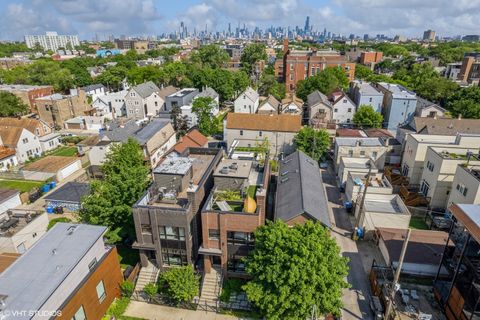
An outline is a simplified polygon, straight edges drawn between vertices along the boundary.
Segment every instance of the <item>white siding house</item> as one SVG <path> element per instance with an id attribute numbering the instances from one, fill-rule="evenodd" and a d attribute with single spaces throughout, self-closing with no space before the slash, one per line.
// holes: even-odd
<path id="1" fill-rule="evenodd" d="M 0 129 L 0 136 L 4 146 L 15 150 L 17 158 L 20 163 L 23 163 L 33 157 L 39 156 L 43 153 L 41 145 L 38 137 L 28 130 L 18 127 L 4 127 Z"/>
<path id="2" fill-rule="evenodd" d="M 164 100 L 159 96 L 160 89 L 152 82 L 150 81 L 131 88 L 128 92 L 125 99 L 126 105 L 127 117 L 132 118 L 139 119 L 143 119 L 149 116 L 154 116 L 158 114 L 164 104 Z"/>
<path id="3" fill-rule="evenodd" d="M 249 113 L 251 114 L 256 113 L 259 105 L 259 95 L 255 90 L 250 87 L 248 87 L 244 92 L 240 94 L 234 102 L 234 112 L 237 113 Z"/>
<path id="4" fill-rule="evenodd" d="M 340 91 L 336 91 L 330 96 L 330 100 L 332 104 L 333 109 L 332 118 L 336 123 L 341 124 L 347 124 L 352 122 L 354 115 L 356 111 L 356 106 L 354 102 L 344 93 Z"/>

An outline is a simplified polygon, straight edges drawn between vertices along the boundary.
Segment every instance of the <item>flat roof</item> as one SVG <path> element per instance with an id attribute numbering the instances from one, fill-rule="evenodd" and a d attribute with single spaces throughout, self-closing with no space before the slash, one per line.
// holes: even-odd
<path id="1" fill-rule="evenodd" d="M 345 167 L 350 168 L 367 169 L 371 167 L 373 171 L 377 169 L 374 163 L 371 159 L 367 157 L 363 158 L 351 157 L 347 157 L 341 156 L 341 160 L 344 164 Z"/>
<path id="2" fill-rule="evenodd" d="M 189 171 L 192 166 L 194 159 L 187 157 L 171 157 L 166 159 L 156 167 L 153 171 L 155 173 L 173 174 L 180 175 L 185 175 Z"/>
<path id="3" fill-rule="evenodd" d="M 475 239 L 480 244 L 480 204 L 454 204 L 448 208 L 451 213 L 463 224 L 468 231 Z"/>
<path id="4" fill-rule="evenodd" d="M 397 201 L 395 199 L 389 200 L 372 200 L 366 199 L 364 205 L 366 211 L 369 212 L 393 213 L 395 214 L 398 213 L 403 213 L 403 212 Z"/>
<path id="5" fill-rule="evenodd" d="M 57 289 L 96 242 L 103 236 L 107 229 L 107 227 L 82 224 L 58 223 L 49 231 L 0 275 L 0 295 L 6 295 L 4 311 L 39 310 L 43 305 Z M 31 319 L 30 315 L 20 316 L 8 316 L 4 319 Z"/>
<path id="6" fill-rule="evenodd" d="M 335 143 L 340 146 L 347 146 L 356 147 L 358 142 L 359 146 L 363 146 L 361 147 L 368 146 L 366 147 L 375 146 L 383 146 L 383 144 L 380 138 L 376 137 L 365 137 L 357 138 L 343 137 L 339 137 L 335 139 Z"/>
<path id="7" fill-rule="evenodd" d="M 252 167 L 252 161 L 248 160 L 244 160 L 224 159 L 218 165 L 214 172 L 214 176 L 223 177 L 248 178 Z"/>

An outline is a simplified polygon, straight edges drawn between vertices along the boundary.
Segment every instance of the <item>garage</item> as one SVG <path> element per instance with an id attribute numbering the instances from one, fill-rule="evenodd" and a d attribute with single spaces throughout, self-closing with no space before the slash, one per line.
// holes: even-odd
<path id="1" fill-rule="evenodd" d="M 36 179 L 39 180 L 46 180 L 45 177 L 51 177 L 55 178 L 59 183 L 82 168 L 81 161 L 78 157 L 52 156 L 48 156 L 27 165 L 22 169 L 24 176 L 35 177 L 41 177 L 44 179 Z"/>

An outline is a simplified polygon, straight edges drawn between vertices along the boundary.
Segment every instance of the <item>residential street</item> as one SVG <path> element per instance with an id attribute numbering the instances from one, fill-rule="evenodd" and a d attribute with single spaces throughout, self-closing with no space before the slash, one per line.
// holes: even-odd
<path id="1" fill-rule="evenodd" d="M 342 311 L 342 319 L 374 319 L 369 306 L 370 290 L 367 273 L 364 267 L 361 255 L 358 250 L 357 243 L 350 238 L 353 227 L 348 215 L 342 204 L 341 195 L 336 183 L 336 177 L 331 166 L 326 170 L 322 170 L 322 175 L 324 184 L 329 202 L 330 213 L 333 218 L 333 229 L 332 233 L 341 248 L 342 255 L 349 258 L 349 263 L 350 271 L 348 277 L 348 282 L 352 287 L 344 290 L 343 299 L 344 307 Z"/>

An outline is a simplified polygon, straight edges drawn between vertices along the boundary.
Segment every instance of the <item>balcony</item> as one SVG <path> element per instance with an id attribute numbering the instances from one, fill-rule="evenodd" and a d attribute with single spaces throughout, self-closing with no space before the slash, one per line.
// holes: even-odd
<path id="1" fill-rule="evenodd" d="M 421 193 L 419 192 L 419 188 L 416 186 L 409 186 L 401 185 L 399 194 L 406 205 L 415 207 L 422 206 L 428 206 L 430 202 L 430 197 L 426 197 Z"/>

